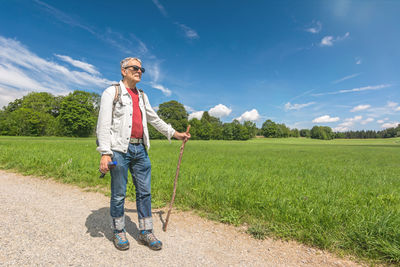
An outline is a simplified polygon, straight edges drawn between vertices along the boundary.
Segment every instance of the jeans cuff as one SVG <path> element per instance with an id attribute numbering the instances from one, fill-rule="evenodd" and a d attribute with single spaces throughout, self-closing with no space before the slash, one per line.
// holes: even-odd
<path id="1" fill-rule="evenodd" d="M 112 219 L 112 229 L 115 230 L 123 230 L 125 227 L 125 215 L 121 216 L 123 217 L 113 218 Z"/>
<path id="2" fill-rule="evenodd" d="M 148 218 L 143 218 L 139 219 L 139 230 L 152 230 L 153 228 L 153 222 L 152 217 L 146 217 Z"/>

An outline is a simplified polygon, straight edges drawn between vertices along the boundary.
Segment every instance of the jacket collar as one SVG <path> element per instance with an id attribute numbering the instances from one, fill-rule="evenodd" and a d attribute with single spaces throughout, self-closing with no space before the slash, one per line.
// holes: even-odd
<path id="1" fill-rule="evenodd" d="M 129 93 L 126 88 L 123 82 L 122 81 L 121 79 L 119 83 L 120 84 L 121 90 L 121 94 L 125 94 L 129 95 Z M 142 94 L 139 92 L 138 91 L 139 95 L 138 93 L 139 97 L 139 103 L 140 103 L 145 100 L 142 99 Z M 138 88 L 137 90 L 139 90 Z"/>
<path id="2" fill-rule="evenodd" d="M 121 79 L 119 83 L 121 90 L 121 94 L 129 94 L 123 82 L 122 81 Z"/>

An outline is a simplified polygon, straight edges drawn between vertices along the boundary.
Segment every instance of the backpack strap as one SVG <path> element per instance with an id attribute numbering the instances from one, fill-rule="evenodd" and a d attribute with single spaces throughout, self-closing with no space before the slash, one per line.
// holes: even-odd
<path id="1" fill-rule="evenodd" d="M 114 85 L 116 92 L 115 90 L 115 94 L 113 102 L 112 115 L 112 119 L 111 124 L 113 124 L 113 122 L 115 107 L 115 106 L 118 101 L 121 105 L 122 104 L 121 95 L 121 88 L 119 84 L 112 84 L 113 87 Z M 97 138 L 96 141 L 97 146 L 99 146 L 99 142 Z"/>
<path id="2" fill-rule="evenodd" d="M 144 97 L 143 93 L 144 93 L 142 89 L 137 88 L 138 91 L 142 98 L 144 99 Z"/>
<path id="3" fill-rule="evenodd" d="M 114 100 L 113 101 L 113 109 L 114 109 L 117 102 L 120 102 L 118 103 L 122 104 L 121 95 L 121 88 L 119 84 L 115 84 L 112 86 L 114 86 L 116 91 L 115 92 Z"/>
<path id="4" fill-rule="evenodd" d="M 143 101 L 144 102 L 144 97 L 144 93 L 142 89 L 137 88 L 138 91 L 141 96 L 141 97 Z M 144 103 L 144 107 L 144 108 L 146 112 L 146 107 L 145 103 Z"/>
<path id="5" fill-rule="evenodd" d="M 113 125 L 113 120 L 114 116 L 116 103 L 119 102 L 121 106 L 122 105 L 121 94 L 121 88 L 119 84 L 113 84 L 113 85 L 115 88 L 115 94 L 113 102 L 112 113 L 112 123 Z"/>
<path id="6" fill-rule="evenodd" d="M 122 91 L 120 85 L 118 84 L 113 84 L 113 85 L 115 88 L 115 94 L 113 102 L 112 117 L 114 117 L 115 106 L 118 101 L 122 106 L 121 91 Z M 143 100 L 144 102 L 144 93 L 142 89 L 137 88 L 137 89 Z M 145 104 L 144 107 L 145 109 Z"/>

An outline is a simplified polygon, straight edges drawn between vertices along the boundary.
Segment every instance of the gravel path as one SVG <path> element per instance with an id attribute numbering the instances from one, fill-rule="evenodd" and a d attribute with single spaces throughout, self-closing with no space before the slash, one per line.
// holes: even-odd
<path id="1" fill-rule="evenodd" d="M 112 233 L 109 224 L 109 199 L 100 193 L 84 192 L 82 189 L 48 180 L 6 172 L 0 170 L 0 266 L 38 265 L 87 266 L 154 266 L 158 265 L 173 266 L 201 266 L 206 265 L 217 266 L 360 266 L 356 263 L 337 257 L 329 253 L 304 246 L 297 243 L 269 239 L 261 241 L 253 239 L 238 228 L 206 220 L 190 212 L 173 211 L 167 232 L 162 231 L 162 222 L 165 218 L 164 210 L 154 210 L 155 233 L 164 242 L 164 248 L 160 251 L 153 251 L 137 243 L 138 227 L 135 203 L 128 202 L 126 208 L 128 237 L 131 244 L 129 250 L 122 252 L 115 249 L 111 241 Z"/>

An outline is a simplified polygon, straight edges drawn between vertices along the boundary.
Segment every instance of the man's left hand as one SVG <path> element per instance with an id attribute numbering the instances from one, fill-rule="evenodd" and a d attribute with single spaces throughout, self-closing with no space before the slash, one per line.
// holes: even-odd
<path id="1" fill-rule="evenodd" d="M 179 140 L 187 140 L 191 137 L 190 133 L 182 132 L 183 133 L 175 131 L 174 135 L 172 136 L 175 138 Z"/>

